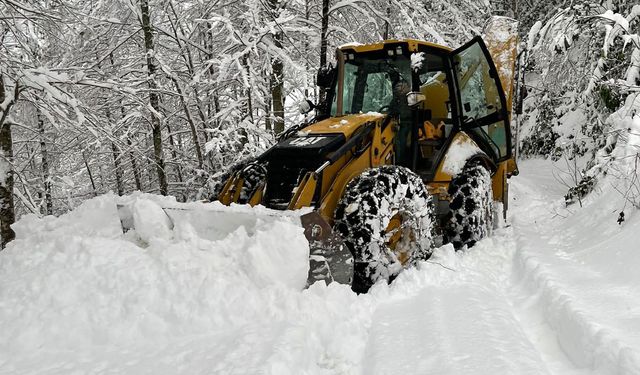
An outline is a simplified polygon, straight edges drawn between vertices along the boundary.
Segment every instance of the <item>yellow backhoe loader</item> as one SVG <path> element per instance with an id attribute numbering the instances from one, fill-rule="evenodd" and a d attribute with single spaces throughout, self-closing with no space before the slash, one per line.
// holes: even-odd
<path id="1" fill-rule="evenodd" d="M 277 210 L 295 210 L 309 207 L 312 211 L 300 217 L 311 247 L 309 283 L 320 280 L 350 283 L 354 291 L 365 292 L 379 279 L 391 281 L 403 268 L 428 257 L 436 245 L 450 242 L 458 249 L 472 244 L 491 233 L 495 219 L 506 213 L 508 198 L 507 178 L 517 173 L 511 145 L 510 114 L 518 40 L 515 20 L 499 17 L 491 20 L 485 29 L 484 38 L 477 37 L 456 50 L 431 43 L 415 40 L 386 40 L 375 44 L 342 46 L 336 52 L 337 67 L 318 74 L 317 84 L 327 90 L 327 100 L 317 106 L 315 120 L 290 128 L 276 144 L 255 160 L 232 174 L 217 197 L 223 204 L 239 203 L 264 206 Z"/>

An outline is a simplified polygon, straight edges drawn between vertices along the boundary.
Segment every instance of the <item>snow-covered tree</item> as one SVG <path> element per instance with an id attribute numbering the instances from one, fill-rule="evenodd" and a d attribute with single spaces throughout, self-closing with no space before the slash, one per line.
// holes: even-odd
<path id="1" fill-rule="evenodd" d="M 552 155 L 557 158 L 590 155 L 591 160 L 566 198 L 571 201 L 589 191 L 597 177 L 610 171 L 622 169 L 620 155 L 624 153 L 623 159 L 635 159 L 638 150 L 633 141 L 635 119 L 640 108 L 640 100 L 637 96 L 640 80 L 640 41 L 638 32 L 640 23 L 640 5 L 633 2 L 622 1 L 614 3 L 606 2 L 580 1 L 559 10 L 548 21 L 535 23 L 528 34 L 528 46 L 531 51 L 530 70 L 531 85 L 526 105 L 527 111 L 524 132 L 523 151 L 530 154 Z M 637 178 L 635 170 L 623 180 L 633 181 Z"/>

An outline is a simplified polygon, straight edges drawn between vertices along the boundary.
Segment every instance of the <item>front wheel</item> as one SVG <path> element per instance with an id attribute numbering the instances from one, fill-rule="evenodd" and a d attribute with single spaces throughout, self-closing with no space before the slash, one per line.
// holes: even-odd
<path id="1" fill-rule="evenodd" d="M 335 216 L 335 228 L 341 235 L 345 243 L 354 256 L 354 272 L 352 289 L 359 293 L 365 293 L 376 282 L 382 279 L 390 281 L 406 267 L 419 260 L 429 258 L 433 249 L 434 212 L 432 199 L 420 177 L 406 168 L 398 166 L 384 166 L 367 170 L 352 180 L 347 186 L 344 194 L 337 206 Z"/>
<path id="2" fill-rule="evenodd" d="M 448 191 L 451 200 L 449 206 L 450 210 L 445 219 L 444 230 L 444 243 L 451 242 L 456 250 L 465 246 L 470 247 L 480 240 L 490 235 L 493 228 L 493 199 L 491 175 L 487 169 L 479 163 L 470 163 L 464 167 L 461 173 L 451 181 Z"/>

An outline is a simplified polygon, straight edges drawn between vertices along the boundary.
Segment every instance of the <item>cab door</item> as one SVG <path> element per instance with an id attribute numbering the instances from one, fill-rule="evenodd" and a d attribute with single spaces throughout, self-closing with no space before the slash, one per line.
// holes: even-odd
<path id="1" fill-rule="evenodd" d="M 476 37 L 468 43 L 450 53 L 450 62 L 454 72 L 458 104 L 458 116 L 461 129 L 469 133 L 486 152 L 494 157 L 497 163 L 511 158 L 511 137 L 509 123 L 509 111 L 507 107 L 503 87 L 494 63 L 488 50 L 481 37 Z"/>

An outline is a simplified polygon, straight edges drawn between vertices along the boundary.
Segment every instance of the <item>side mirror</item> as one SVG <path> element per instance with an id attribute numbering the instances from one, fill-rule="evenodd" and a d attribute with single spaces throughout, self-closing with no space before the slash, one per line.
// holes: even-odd
<path id="1" fill-rule="evenodd" d="M 406 94 L 407 98 L 407 102 L 409 106 L 410 107 L 414 107 L 418 105 L 423 103 L 426 99 L 425 95 L 419 92 L 410 92 Z"/>
<path id="2" fill-rule="evenodd" d="M 299 103 L 298 108 L 300 113 L 302 114 L 306 114 L 310 112 L 317 107 L 316 106 L 316 105 L 308 99 L 305 99 L 305 100 Z"/>
<path id="3" fill-rule="evenodd" d="M 327 65 L 320 68 L 317 74 L 316 79 L 316 83 L 318 87 L 324 88 L 328 88 L 332 85 L 335 78 L 337 74 L 337 68 L 331 65 Z"/>

